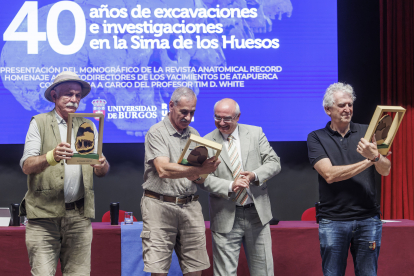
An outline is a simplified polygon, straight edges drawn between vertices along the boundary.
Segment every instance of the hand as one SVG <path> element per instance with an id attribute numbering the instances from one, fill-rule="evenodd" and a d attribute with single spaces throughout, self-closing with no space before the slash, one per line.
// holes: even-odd
<path id="1" fill-rule="evenodd" d="M 99 164 L 91 164 L 91 166 L 97 169 L 101 169 L 105 166 L 107 162 L 105 157 L 103 156 L 101 157 L 97 160 L 101 163 Z"/>
<path id="2" fill-rule="evenodd" d="M 250 183 L 255 181 L 255 174 L 252 172 L 247 171 L 243 171 L 239 174 L 245 176 L 249 181 Z"/>
<path id="3" fill-rule="evenodd" d="M 376 158 L 378 156 L 379 152 L 378 152 L 376 140 L 374 135 L 372 139 L 372 143 L 369 143 L 366 139 L 362 138 L 358 144 L 357 148 L 357 152 L 361 154 L 364 157 L 370 160 L 372 160 Z"/>
<path id="4" fill-rule="evenodd" d="M 187 179 L 191 181 L 194 181 L 200 177 L 197 175 L 190 175 L 192 176 L 188 176 Z"/>
<path id="5" fill-rule="evenodd" d="M 220 163 L 222 162 L 219 160 L 214 156 L 210 158 L 206 160 L 205 160 L 200 168 L 201 169 L 201 173 L 199 174 L 208 174 L 215 171 Z"/>
<path id="6" fill-rule="evenodd" d="M 240 176 L 239 178 L 234 181 L 233 180 L 232 188 L 233 192 L 237 192 L 239 190 L 243 188 L 249 188 L 249 183 L 250 183 L 246 176 Z"/>
<path id="7" fill-rule="evenodd" d="M 56 162 L 60 162 L 60 160 L 64 159 L 68 160 L 72 158 L 70 157 L 73 156 L 73 151 L 71 148 L 70 144 L 62 142 L 60 143 L 59 143 L 53 151 L 53 156 Z"/>

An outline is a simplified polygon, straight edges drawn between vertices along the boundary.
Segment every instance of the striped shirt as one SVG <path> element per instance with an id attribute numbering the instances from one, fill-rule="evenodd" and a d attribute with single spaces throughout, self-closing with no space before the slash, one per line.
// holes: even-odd
<path id="1" fill-rule="evenodd" d="M 236 146 L 240 160 L 241 164 L 241 171 L 244 171 L 243 164 L 241 157 L 242 156 L 241 149 L 239 133 L 239 129 L 238 124 L 236 128 L 231 135 L 234 137 L 234 145 Z M 223 145 L 227 150 L 229 142 L 227 140 L 229 134 L 225 134 L 220 132 L 222 134 L 223 138 Z M 248 204 L 253 203 L 253 201 L 250 195 L 251 195 L 250 188 L 247 188 L 248 197 L 246 201 L 245 200 L 244 205 Z M 233 181 L 232 181 L 229 186 L 229 192 L 233 192 L 232 189 L 232 187 Z M 255 176 L 255 181 L 259 180 L 255 172 L 253 172 Z M 241 206 L 239 205 L 241 204 L 237 203 L 235 204 Z"/>

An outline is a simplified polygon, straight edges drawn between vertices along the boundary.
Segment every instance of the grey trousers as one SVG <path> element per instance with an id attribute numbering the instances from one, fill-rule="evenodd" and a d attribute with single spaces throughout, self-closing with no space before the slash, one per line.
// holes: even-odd
<path id="1" fill-rule="evenodd" d="M 79 210 L 66 210 L 66 217 L 45 219 L 29 219 L 26 229 L 26 242 L 31 270 L 32 276 L 44 276 L 55 275 L 58 261 L 60 258 L 61 264 L 61 268 L 63 276 L 71 276 L 90 275 L 91 265 L 91 258 L 92 228 L 90 219 L 83 217 L 83 207 Z"/>
<path id="2" fill-rule="evenodd" d="M 241 244 L 243 244 L 245 250 L 249 268 L 250 275 L 255 276 L 274 276 L 273 268 L 272 245 L 269 223 L 263 226 L 261 222 L 255 207 L 246 209 L 240 208 L 236 208 L 236 214 L 234 224 L 232 230 L 228 233 L 220 233 L 212 231 L 213 245 L 213 268 L 215 276 L 236 276 Z"/>

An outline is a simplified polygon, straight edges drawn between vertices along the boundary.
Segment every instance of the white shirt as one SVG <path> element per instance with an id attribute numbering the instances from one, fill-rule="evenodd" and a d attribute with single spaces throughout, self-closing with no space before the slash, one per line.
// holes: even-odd
<path id="1" fill-rule="evenodd" d="M 63 160 L 60 162 L 64 162 L 65 169 L 64 170 L 64 193 L 65 203 L 68 203 L 76 201 L 84 197 L 84 187 L 82 173 L 82 169 L 81 165 L 68 165 Z M 33 119 L 30 124 L 29 129 L 27 133 L 26 138 L 23 156 L 20 161 L 20 166 L 23 167 L 24 162 L 28 157 L 35 156 L 39 156 L 42 142 L 39 130 L 35 119 Z M 63 118 L 59 116 L 55 110 L 55 114 L 58 124 L 61 140 L 62 142 L 66 142 L 67 132 L 67 125 Z M 74 143 L 76 141 L 73 129 L 72 128 L 71 149 L 76 152 Z M 95 136 L 95 145 L 98 145 L 98 135 L 97 130 L 95 124 L 93 124 Z M 97 149 L 95 146 L 94 152 L 97 153 Z"/>
<path id="2" fill-rule="evenodd" d="M 238 126 L 237 126 L 233 133 L 230 135 L 232 135 L 234 139 L 234 143 L 237 149 L 238 153 L 241 163 L 241 171 L 244 171 L 241 150 L 239 133 L 239 129 Z M 223 147 L 224 145 L 227 151 L 228 148 L 228 144 L 230 143 L 226 140 L 229 136 L 229 134 L 225 134 L 220 132 L 222 135 L 224 140 L 223 143 Z M 247 188 L 248 197 L 244 205 L 248 204 L 253 203 L 251 196 L 250 188 Z M 232 187 L 234 181 L 232 181 L 229 186 L 229 192 L 233 192 Z M 258 179 L 257 175 L 254 171 L 255 177 L 255 181 L 259 180 Z M 243 206 L 238 203 L 235 203 L 239 206 Z"/>

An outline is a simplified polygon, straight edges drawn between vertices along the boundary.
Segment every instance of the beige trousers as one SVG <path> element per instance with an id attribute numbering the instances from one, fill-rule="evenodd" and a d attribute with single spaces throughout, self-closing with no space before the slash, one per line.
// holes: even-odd
<path id="1" fill-rule="evenodd" d="M 144 196 L 141 201 L 141 209 L 143 221 L 143 229 L 141 234 L 143 249 L 144 271 L 155 273 L 168 273 L 171 264 L 173 249 L 176 252 L 182 272 L 185 274 L 191 272 L 200 271 L 210 267 L 209 259 L 206 248 L 205 225 L 200 203 L 197 201 L 181 205 L 176 205 L 175 203 L 165 202 Z"/>
<path id="2" fill-rule="evenodd" d="M 26 229 L 26 242 L 31 270 L 32 276 L 54 276 L 59 258 L 61 262 L 61 268 L 63 276 L 71 276 L 90 275 L 92 232 L 92 226 L 89 218 L 83 217 L 83 206 L 82 208 L 73 210 L 66 210 L 66 217 L 46 219 L 29 219 Z"/>

